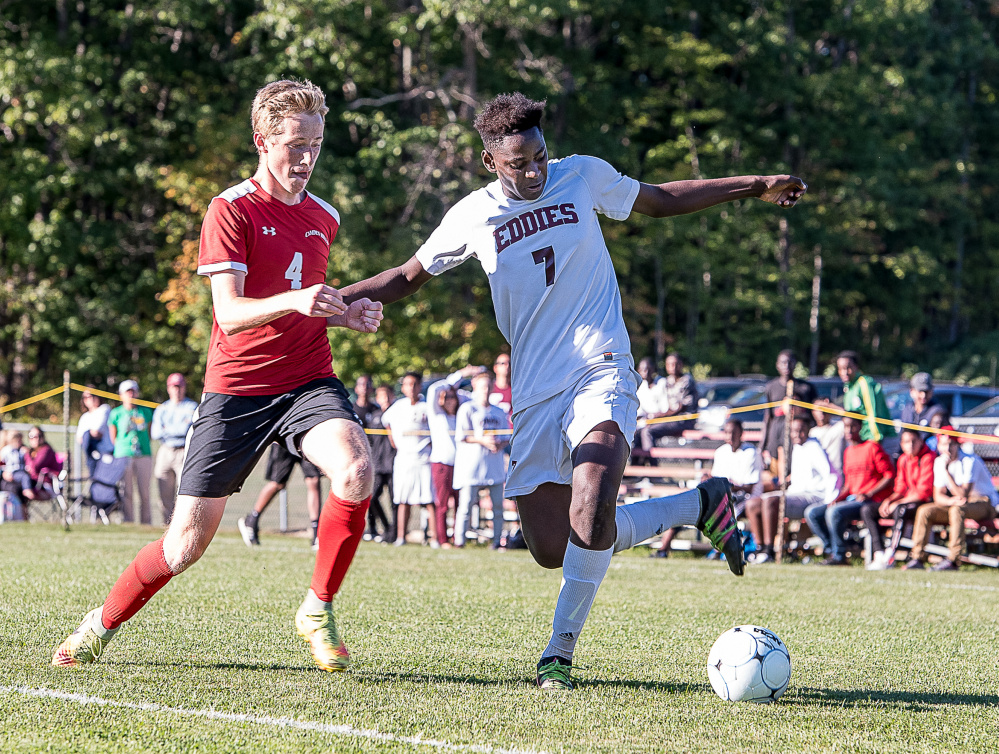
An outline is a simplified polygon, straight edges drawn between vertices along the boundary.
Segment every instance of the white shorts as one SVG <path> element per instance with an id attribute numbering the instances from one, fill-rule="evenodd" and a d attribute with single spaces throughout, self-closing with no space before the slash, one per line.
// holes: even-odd
<path id="1" fill-rule="evenodd" d="M 573 470 L 571 454 L 593 428 L 602 422 L 615 421 L 628 443 L 632 444 L 636 430 L 638 405 L 637 391 L 639 376 L 629 362 L 616 361 L 598 365 L 582 375 L 576 383 L 565 391 L 515 413 L 513 419 L 510 463 L 504 495 L 510 498 L 528 494 L 544 483 L 570 484 Z"/>
<path id="2" fill-rule="evenodd" d="M 393 503 L 408 505 L 428 505 L 433 503 L 431 468 L 429 461 L 421 462 L 404 459 L 400 464 L 398 455 L 393 467 Z"/>

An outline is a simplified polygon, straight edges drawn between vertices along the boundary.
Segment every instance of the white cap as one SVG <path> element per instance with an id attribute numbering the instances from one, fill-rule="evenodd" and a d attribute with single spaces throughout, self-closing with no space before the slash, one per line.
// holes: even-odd
<path id="1" fill-rule="evenodd" d="M 130 390 L 137 394 L 139 393 L 139 388 L 138 383 L 134 380 L 129 379 L 122 382 L 119 386 L 118 390 L 119 396 L 125 392 Z"/>

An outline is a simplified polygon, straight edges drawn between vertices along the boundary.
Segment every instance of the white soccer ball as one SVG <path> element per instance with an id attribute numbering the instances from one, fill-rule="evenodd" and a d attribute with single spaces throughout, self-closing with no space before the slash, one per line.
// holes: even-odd
<path id="1" fill-rule="evenodd" d="M 717 639 L 709 653 L 707 669 L 712 688 L 723 700 L 768 703 L 778 699 L 787 688 L 791 674 L 791 661 L 787 648 L 778 636 L 765 628 L 751 625 L 743 625 L 728 630 Z"/>

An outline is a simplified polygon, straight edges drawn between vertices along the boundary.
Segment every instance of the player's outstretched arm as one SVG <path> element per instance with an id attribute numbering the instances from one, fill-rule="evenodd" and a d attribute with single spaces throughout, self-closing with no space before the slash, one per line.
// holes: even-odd
<path id="1" fill-rule="evenodd" d="M 349 304 L 365 297 L 375 302 L 392 303 L 414 293 L 433 277 L 423 267 L 417 258 L 414 256 L 402 265 L 385 271 L 372 277 L 345 287 L 340 291 L 344 301 Z"/>
<path id="2" fill-rule="evenodd" d="M 655 185 L 642 183 L 632 211 L 656 218 L 669 217 L 693 213 L 727 202 L 747 198 L 755 198 L 787 208 L 792 207 L 808 188 L 800 178 L 788 175 L 740 176 L 716 179 L 678 181 Z"/>
<path id="3" fill-rule="evenodd" d="M 297 290 L 292 290 L 264 298 L 253 298 L 244 296 L 245 273 L 233 270 L 228 270 L 211 275 L 211 286 L 215 318 L 225 335 L 235 334 L 269 322 L 291 313 L 298 313 L 312 317 L 342 316 L 347 308 L 339 291 L 331 286 L 320 284 Z"/>
<path id="4" fill-rule="evenodd" d="M 350 303 L 343 314 L 327 317 L 327 327 L 340 327 L 364 333 L 372 333 L 377 331 L 383 318 L 382 302 L 374 302 L 366 298 L 362 298 Z"/>

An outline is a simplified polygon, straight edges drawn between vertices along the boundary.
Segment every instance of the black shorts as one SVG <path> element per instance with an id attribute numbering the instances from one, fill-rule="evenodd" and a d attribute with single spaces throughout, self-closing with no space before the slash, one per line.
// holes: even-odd
<path id="1" fill-rule="evenodd" d="M 303 475 L 307 478 L 317 478 L 321 476 L 321 471 L 305 457 L 299 458 L 288 451 L 284 445 L 276 443 L 271 446 L 266 468 L 265 479 L 285 486 L 288 481 L 296 463 L 301 463 Z"/>
<path id="2" fill-rule="evenodd" d="M 296 457 L 301 458 L 300 443 L 303 435 L 317 425 L 331 419 L 344 419 L 360 424 L 344 385 L 337 378 L 322 378 L 283 394 L 264 396 L 239 396 L 205 393 L 196 413 L 179 486 L 179 495 L 215 498 L 226 497 L 240 490 L 245 480 L 271 443 L 277 442 L 283 445 Z"/>

